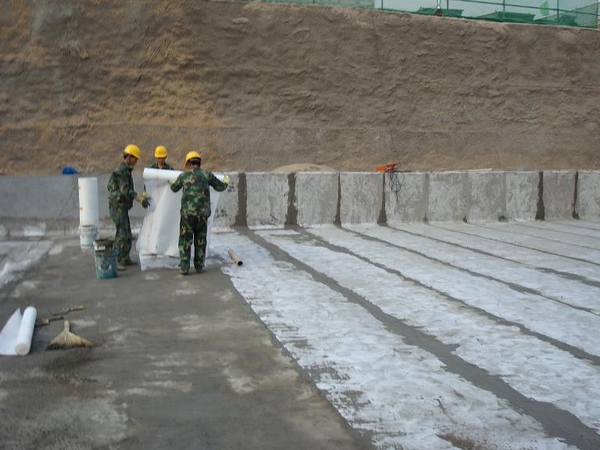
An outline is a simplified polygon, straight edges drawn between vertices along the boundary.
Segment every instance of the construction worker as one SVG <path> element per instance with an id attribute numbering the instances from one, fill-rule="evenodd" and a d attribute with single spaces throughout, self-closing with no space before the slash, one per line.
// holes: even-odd
<path id="1" fill-rule="evenodd" d="M 132 175 L 132 171 L 140 158 L 141 150 L 135 145 L 130 144 L 123 150 L 123 161 L 111 175 L 108 183 L 109 201 L 109 210 L 110 216 L 116 228 L 115 245 L 118 252 L 117 262 L 119 270 L 125 270 L 125 266 L 137 264 L 130 257 L 130 252 L 132 245 L 132 235 L 129 215 L 128 211 L 132 208 L 134 200 L 138 201 L 144 208 L 148 208 L 150 198 L 145 194 L 137 194 L 134 189 L 134 185 Z"/>
<path id="2" fill-rule="evenodd" d="M 156 161 L 149 167 L 154 169 L 169 170 L 174 170 L 174 167 L 167 163 L 166 159 L 168 155 L 167 149 L 164 146 L 160 145 L 156 147 L 154 156 L 155 156 Z"/>
<path id="3" fill-rule="evenodd" d="M 203 270 L 206 252 L 208 219 L 211 213 L 209 185 L 217 191 L 224 191 L 229 183 L 228 175 L 221 181 L 211 172 L 200 168 L 201 164 L 201 156 L 197 151 L 188 152 L 185 158 L 185 171 L 178 176 L 176 180 L 169 182 L 173 193 L 183 189 L 181 201 L 180 216 L 180 229 L 178 246 L 180 257 L 180 272 L 183 276 L 188 274 L 190 267 L 191 244 L 194 243 L 194 257 L 193 261 L 195 270 L 199 273 Z"/>

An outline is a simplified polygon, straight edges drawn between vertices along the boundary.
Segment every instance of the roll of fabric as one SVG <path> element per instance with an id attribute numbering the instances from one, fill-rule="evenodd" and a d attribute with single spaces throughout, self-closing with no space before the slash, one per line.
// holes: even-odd
<path id="1" fill-rule="evenodd" d="M 35 325 L 37 313 L 36 309 L 33 307 L 27 307 L 24 312 L 16 339 L 15 350 L 16 354 L 22 356 L 27 355 L 30 351 Z"/>
<path id="2" fill-rule="evenodd" d="M 22 315 L 18 308 L 8 320 L 0 333 L 0 355 L 27 355 L 30 351 L 37 314 L 35 307 L 27 307 Z"/>
<path id="3" fill-rule="evenodd" d="M 146 212 L 136 245 L 140 258 L 141 271 L 156 268 L 177 268 L 179 263 L 179 252 L 178 247 L 180 207 L 182 191 L 173 193 L 167 181 L 174 181 L 183 172 L 172 170 L 164 170 L 145 168 L 143 174 L 144 183 L 147 193 L 150 198 L 150 207 L 146 209 Z M 206 257 L 210 255 L 210 238 L 212 227 L 212 220 L 215 215 L 220 193 L 210 187 L 211 215 L 208 222 Z M 219 174 L 215 174 L 220 180 L 223 176 Z"/>

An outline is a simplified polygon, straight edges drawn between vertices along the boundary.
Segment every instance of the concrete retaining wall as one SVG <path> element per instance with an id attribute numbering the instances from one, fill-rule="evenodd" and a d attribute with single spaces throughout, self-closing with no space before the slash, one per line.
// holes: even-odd
<path id="1" fill-rule="evenodd" d="M 224 229 L 236 226 L 261 227 L 283 227 L 289 225 L 306 227 L 330 224 L 387 223 L 428 221 L 432 222 L 455 221 L 480 222 L 504 220 L 545 220 L 572 218 L 600 219 L 600 171 L 559 171 L 537 172 L 466 171 L 462 172 L 409 172 L 405 173 L 317 172 L 282 173 L 278 172 L 229 173 L 232 181 L 228 190 L 222 194 L 213 223 L 214 229 Z M 77 232 L 79 219 L 78 178 L 71 175 L 52 176 L 0 176 L 0 236 L 11 234 L 43 234 L 51 231 L 68 233 Z M 109 174 L 98 176 L 99 213 L 102 227 L 111 228 L 106 187 Z M 140 227 L 145 211 L 136 203 L 130 213 L 134 227 Z M 136 189 L 142 190 L 143 182 L 140 175 L 134 175 Z"/>

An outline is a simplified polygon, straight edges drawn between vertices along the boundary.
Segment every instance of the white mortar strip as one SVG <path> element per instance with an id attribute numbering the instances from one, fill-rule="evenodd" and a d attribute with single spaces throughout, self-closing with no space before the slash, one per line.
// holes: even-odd
<path id="1" fill-rule="evenodd" d="M 583 290 L 581 282 L 546 273 L 534 268 L 528 267 L 518 263 L 486 255 L 445 243 L 440 240 L 404 233 L 384 227 L 376 226 L 354 226 L 347 229 L 402 247 L 453 266 L 494 279 L 536 291 L 544 296 L 562 303 L 593 311 L 596 315 L 600 315 L 600 287 L 587 287 Z M 493 241 L 488 241 L 487 252 L 493 252 L 494 247 L 504 245 Z M 565 295 L 565 293 L 575 294 L 577 295 Z M 550 254 L 546 258 L 553 258 Z"/>
<path id="2" fill-rule="evenodd" d="M 569 273 L 591 281 L 600 282 L 600 271 L 597 265 L 588 262 L 576 260 L 558 255 L 553 255 L 533 249 L 529 249 L 509 243 L 501 242 L 467 233 L 475 233 L 478 229 L 466 225 L 442 224 L 438 223 L 433 225 L 421 224 L 393 224 L 394 229 L 403 230 L 462 246 L 468 248 L 492 254 L 505 259 L 529 265 L 536 268 L 543 268 L 563 273 L 567 268 Z"/>
<path id="3" fill-rule="evenodd" d="M 446 371 L 438 359 L 417 347 L 408 345 L 397 335 L 389 331 L 363 308 L 349 301 L 340 294 L 288 263 L 274 260 L 266 250 L 238 234 L 214 236 L 213 244 L 216 251 L 225 254 L 226 245 L 245 257 L 243 269 L 233 265 L 223 268 L 236 287 L 260 317 L 303 368 L 308 371 L 333 404 L 354 428 L 373 435 L 373 443 L 380 448 L 429 449 L 450 449 L 455 447 L 438 436 L 446 434 L 490 448 L 505 449 L 527 448 L 544 450 L 572 448 L 556 439 L 546 437 L 540 425 L 536 421 L 513 410 L 508 403 Z M 364 263 L 355 259 L 355 264 L 347 265 L 343 261 L 328 262 L 329 269 L 350 282 L 365 276 L 356 277 Z M 374 278 L 368 285 L 375 286 L 383 280 Z M 384 284 L 380 285 L 388 295 L 394 293 Z M 295 244 L 295 248 L 319 248 Z M 388 272 L 378 269 L 380 275 L 388 276 Z M 418 299 L 411 299 L 414 304 L 418 304 Z"/>
<path id="4" fill-rule="evenodd" d="M 600 218 L 595 219 L 573 220 L 553 220 L 551 223 L 561 224 L 578 227 L 584 230 L 600 230 Z"/>
<path id="5" fill-rule="evenodd" d="M 1 243 L 0 272 L 0 288 L 9 283 L 20 279 L 25 271 L 38 264 L 41 260 L 52 247 L 53 243 L 50 241 L 8 241 Z"/>
<path id="6" fill-rule="evenodd" d="M 579 253 L 585 254 L 584 258 L 596 263 L 600 263 L 600 240 L 596 237 L 563 231 L 554 229 L 552 226 L 545 226 L 546 223 L 534 222 L 535 226 L 529 223 L 486 223 L 483 227 L 498 231 L 502 231 L 508 233 L 515 233 L 519 235 L 528 236 L 535 238 L 540 238 L 548 242 L 567 245 Z"/>
<path id="7" fill-rule="evenodd" d="M 498 241 L 522 246 L 526 248 L 533 249 L 564 256 L 578 260 L 595 264 L 600 264 L 600 251 L 592 249 L 588 249 L 567 244 L 548 240 L 541 237 L 528 236 L 522 233 L 503 232 L 501 226 L 498 230 L 491 227 L 465 224 L 445 223 L 443 224 L 436 224 L 444 228 L 454 230 L 460 230 L 481 237 Z"/>
<path id="8" fill-rule="evenodd" d="M 317 245 L 300 244 L 283 236 L 271 232 L 267 238 L 289 254 L 337 281 L 341 285 L 354 291 L 389 314 L 415 327 L 419 327 L 446 344 L 459 346 L 456 352 L 462 359 L 501 377 L 511 386 L 528 397 L 541 401 L 553 403 L 577 416 L 588 426 L 600 429 L 600 377 L 597 368 L 547 343 L 521 333 L 517 328 L 500 324 L 457 303 L 424 288 L 405 281 L 395 275 L 349 255 L 337 253 Z M 337 229 L 328 228 L 309 230 L 336 245 L 345 247 L 376 263 L 389 266 L 398 250 L 388 246 L 374 244 Z M 352 271 L 340 270 L 340 267 L 352 267 Z M 556 328 L 556 323 L 548 323 L 548 328 Z M 412 265 L 421 265 L 420 261 L 415 260 Z M 590 392 L 597 392 L 599 396 L 590 396 Z M 364 279 L 371 280 L 364 286 Z M 574 322 L 571 331 L 578 326 Z"/>
<path id="9" fill-rule="evenodd" d="M 600 223 L 596 223 L 591 221 L 575 220 L 571 220 L 567 222 L 561 221 L 529 221 L 522 223 L 517 221 L 516 224 L 522 224 L 532 228 L 537 228 L 556 231 L 588 237 L 592 237 L 596 239 L 599 239 L 597 230 L 600 230 Z"/>
<path id="10" fill-rule="evenodd" d="M 468 305 L 498 317 L 523 326 L 528 329 L 580 349 L 592 355 L 600 356 L 600 318 L 592 314 L 571 308 L 565 305 L 551 301 L 541 296 L 515 291 L 503 283 L 472 275 L 448 266 L 397 248 L 362 239 L 350 233 L 341 232 L 331 228 L 310 230 L 315 234 L 361 255 L 371 261 L 401 272 L 405 276 L 441 293 L 462 301 Z M 355 263 L 350 255 L 337 254 L 338 264 L 347 259 L 351 260 L 346 263 Z M 379 270 L 365 264 L 360 270 L 374 271 Z M 565 297 L 578 294 L 564 291 Z M 589 286 L 581 285 L 583 293 Z M 488 264 L 493 268 L 494 262 Z"/>

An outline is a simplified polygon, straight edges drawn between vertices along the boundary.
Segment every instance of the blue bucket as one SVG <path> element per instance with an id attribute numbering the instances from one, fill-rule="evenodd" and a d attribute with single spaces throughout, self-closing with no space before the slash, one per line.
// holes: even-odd
<path id="1" fill-rule="evenodd" d="M 111 250 L 99 251 L 95 251 L 95 257 L 96 275 L 98 279 L 109 279 L 117 277 L 118 269 L 117 263 L 118 251 L 110 249 Z"/>

